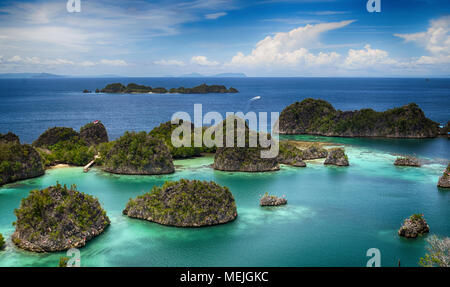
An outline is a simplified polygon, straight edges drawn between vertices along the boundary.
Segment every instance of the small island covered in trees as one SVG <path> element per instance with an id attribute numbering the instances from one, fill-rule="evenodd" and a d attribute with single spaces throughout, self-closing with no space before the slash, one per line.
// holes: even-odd
<path id="1" fill-rule="evenodd" d="M 148 93 L 163 94 L 167 93 L 190 94 L 196 94 L 219 93 L 238 93 L 238 90 L 232 87 L 227 89 L 224 85 L 212 85 L 202 84 L 198 86 L 191 88 L 187 88 L 183 87 L 167 89 L 163 87 L 152 87 L 138 84 L 134 83 L 130 83 L 126 86 L 120 83 L 113 83 L 105 86 L 104 88 L 95 90 L 96 93 L 109 93 L 132 94 L 141 94 Z M 82 93 L 90 93 L 92 92 L 86 89 Z"/>

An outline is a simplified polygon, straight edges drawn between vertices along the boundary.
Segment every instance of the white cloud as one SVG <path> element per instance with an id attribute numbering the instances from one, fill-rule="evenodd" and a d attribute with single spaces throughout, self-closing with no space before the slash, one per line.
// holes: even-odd
<path id="1" fill-rule="evenodd" d="M 216 66 L 220 64 L 219 62 L 215 61 L 211 61 L 206 58 L 208 57 L 202 56 L 193 56 L 191 59 L 191 63 L 196 64 L 202 66 Z"/>
<path id="2" fill-rule="evenodd" d="M 273 64 L 288 65 L 309 64 L 328 64 L 334 62 L 339 58 L 338 54 L 333 52 L 329 53 L 320 53 L 317 55 L 312 54 L 308 49 L 320 46 L 319 39 L 320 35 L 328 31 L 344 27 L 355 21 L 350 20 L 346 21 L 327 23 L 323 23 L 312 25 L 308 25 L 294 29 L 288 32 L 281 32 L 277 33 L 273 36 L 268 36 L 256 44 L 256 46 L 249 55 L 245 55 L 241 52 L 237 53 L 231 60 L 231 65 L 250 65 Z"/>
<path id="3" fill-rule="evenodd" d="M 413 42 L 425 48 L 429 52 L 431 56 L 424 56 L 420 57 L 417 61 L 418 64 L 429 64 L 450 63 L 450 16 L 446 16 L 435 20 L 431 20 L 430 27 L 424 32 L 415 33 L 409 34 L 393 34 L 396 36 L 402 38 L 407 42 Z"/>
<path id="4" fill-rule="evenodd" d="M 185 66 L 185 63 L 183 61 L 175 60 L 173 59 L 169 60 L 161 59 L 163 60 L 155 61 L 154 64 L 164 66 Z"/>
<path id="5" fill-rule="evenodd" d="M 99 64 L 113 66 L 124 66 L 129 65 L 123 60 L 111 60 L 103 59 L 97 62 L 87 61 L 76 62 L 74 61 L 62 58 L 50 59 L 41 59 L 38 57 L 24 57 L 16 55 L 4 61 L 4 64 L 21 65 L 32 65 L 55 66 L 63 65 L 70 66 L 76 66 L 89 67 L 94 66 Z M 1 62 L 2 57 L 0 57 L 0 64 Z"/>
<path id="6" fill-rule="evenodd" d="M 344 63 L 344 66 L 351 69 L 369 67 L 373 67 L 377 65 L 395 65 L 399 63 L 397 61 L 389 57 L 388 52 L 380 49 L 372 49 L 370 45 L 364 45 L 364 49 L 358 50 L 350 49 Z"/>
<path id="7" fill-rule="evenodd" d="M 205 19 L 217 19 L 221 17 L 225 16 L 228 14 L 225 12 L 219 12 L 217 13 L 207 14 L 205 15 Z"/>
<path id="8" fill-rule="evenodd" d="M 100 59 L 100 64 L 114 66 L 125 66 L 129 65 L 123 60 L 116 60 L 102 59 L 101 61 Z"/>

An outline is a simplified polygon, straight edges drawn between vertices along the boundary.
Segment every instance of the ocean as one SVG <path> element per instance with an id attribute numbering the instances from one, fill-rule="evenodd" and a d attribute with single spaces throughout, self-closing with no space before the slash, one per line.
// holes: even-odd
<path id="1" fill-rule="evenodd" d="M 79 190 L 98 197 L 112 222 L 106 231 L 81 249 L 81 266 L 365 266 L 367 261 L 366 251 L 370 248 L 377 248 L 381 251 L 381 266 L 397 266 L 399 259 L 402 266 L 416 266 L 426 251 L 426 236 L 413 240 L 401 238 L 396 234 L 404 219 L 414 213 L 424 213 L 433 235 L 450 236 L 450 192 L 436 188 L 437 181 L 450 158 L 450 140 L 445 138 L 427 139 L 409 139 L 330 138 L 311 136 L 284 136 L 293 140 L 326 141 L 345 148 L 351 165 L 343 168 L 324 166 L 321 160 L 310 161 L 305 169 L 282 166 L 281 171 L 264 173 L 228 173 L 211 169 L 212 157 L 206 157 L 175 161 L 176 174 L 160 176 L 121 176 L 108 174 L 96 168 L 87 173 L 76 167 L 48 170 L 44 176 L 7 185 L 0 188 L 0 231 L 8 241 L 5 251 L 0 251 L 0 266 L 56 266 L 64 252 L 49 254 L 35 254 L 17 249 L 10 241 L 15 217 L 13 212 L 32 189 L 40 189 L 56 183 L 76 184 Z M 49 127 L 68 126 L 76 129 L 93 120 L 100 120 L 105 124 L 111 140 L 121 136 L 126 130 L 149 131 L 162 122 L 168 121 L 174 112 L 184 111 L 192 114 L 194 104 L 203 103 L 203 112 L 217 111 L 224 115 L 228 112 L 278 112 L 291 103 L 310 97 L 328 100 L 336 109 L 347 110 L 370 108 L 380 111 L 414 102 L 418 104 L 429 118 L 440 123 L 450 120 L 450 79 L 409 79 L 317 78 L 139 78 L 89 79 L 63 78 L 59 79 L 28 79 L 0 80 L 0 133 L 11 131 L 19 135 L 22 141 L 30 143 Z M 129 198 L 133 198 L 168 180 L 176 180 L 181 178 L 213 180 L 230 188 L 236 200 L 239 218 L 226 225 L 193 229 L 169 227 L 129 218 L 121 214 Z M 170 88 L 180 86 L 191 87 L 202 83 L 232 86 L 241 92 L 237 94 L 180 95 L 174 94 L 117 95 L 99 94 L 82 94 L 83 89 L 95 90 L 113 82 L 134 83 Z M 287 197 L 288 205 L 276 208 L 259 208 L 259 198 L 264 192 Z M 392 164 L 398 154 L 416 155 L 424 163 L 421 168 L 397 167 Z"/>

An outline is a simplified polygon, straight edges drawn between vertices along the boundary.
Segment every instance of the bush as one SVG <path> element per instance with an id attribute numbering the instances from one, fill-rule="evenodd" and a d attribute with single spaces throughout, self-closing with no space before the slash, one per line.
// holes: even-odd
<path id="1" fill-rule="evenodd" d="M 427 249 L 428 253 L 424 257 L 420 259 L 419 265 L 426 267 L 450 267 L 450 237 L 439 238 L 435 235 L 433 235 L 427 239 L 428 245 Z"/>
<path id="2" fill-rule="evenodd" d="M 5 241 L 2 234 L 0 232 L 0 250 L 2 250 L 3 249 L 5 245 Z"/>
<path id="3" fill-rule="evenodd" d="M 70 258 L 68 257 L 60 257 L 59 262 L 59 267 L 67 267 L 68 262 Z"/>

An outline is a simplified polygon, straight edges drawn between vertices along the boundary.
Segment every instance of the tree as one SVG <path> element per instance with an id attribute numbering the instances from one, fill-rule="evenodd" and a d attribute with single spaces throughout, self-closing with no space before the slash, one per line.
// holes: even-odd
<path id="1" fill-rule="evenodd" d="M 69 260 L 69 257 L 60 257 L 59 263 L 59 267 L 67 267 L 67 264 Z"/>
<path id="2" fill-rule="evenodd" d="M 450 238 L 448 237 L 440 238 L 435 235 L 433 235 L 427 239 L 428 244 L 427 249 L 428 252 L 425 255 L 425 257 L 421 258 L 419 264 L 424 267 L 450 267 Z"/>
<path id="3" fill-rule="evenodd" d="M 5 241 L 2 234 L 0 232 L 0 250 L 2 250 L 5 244 Z"/>

